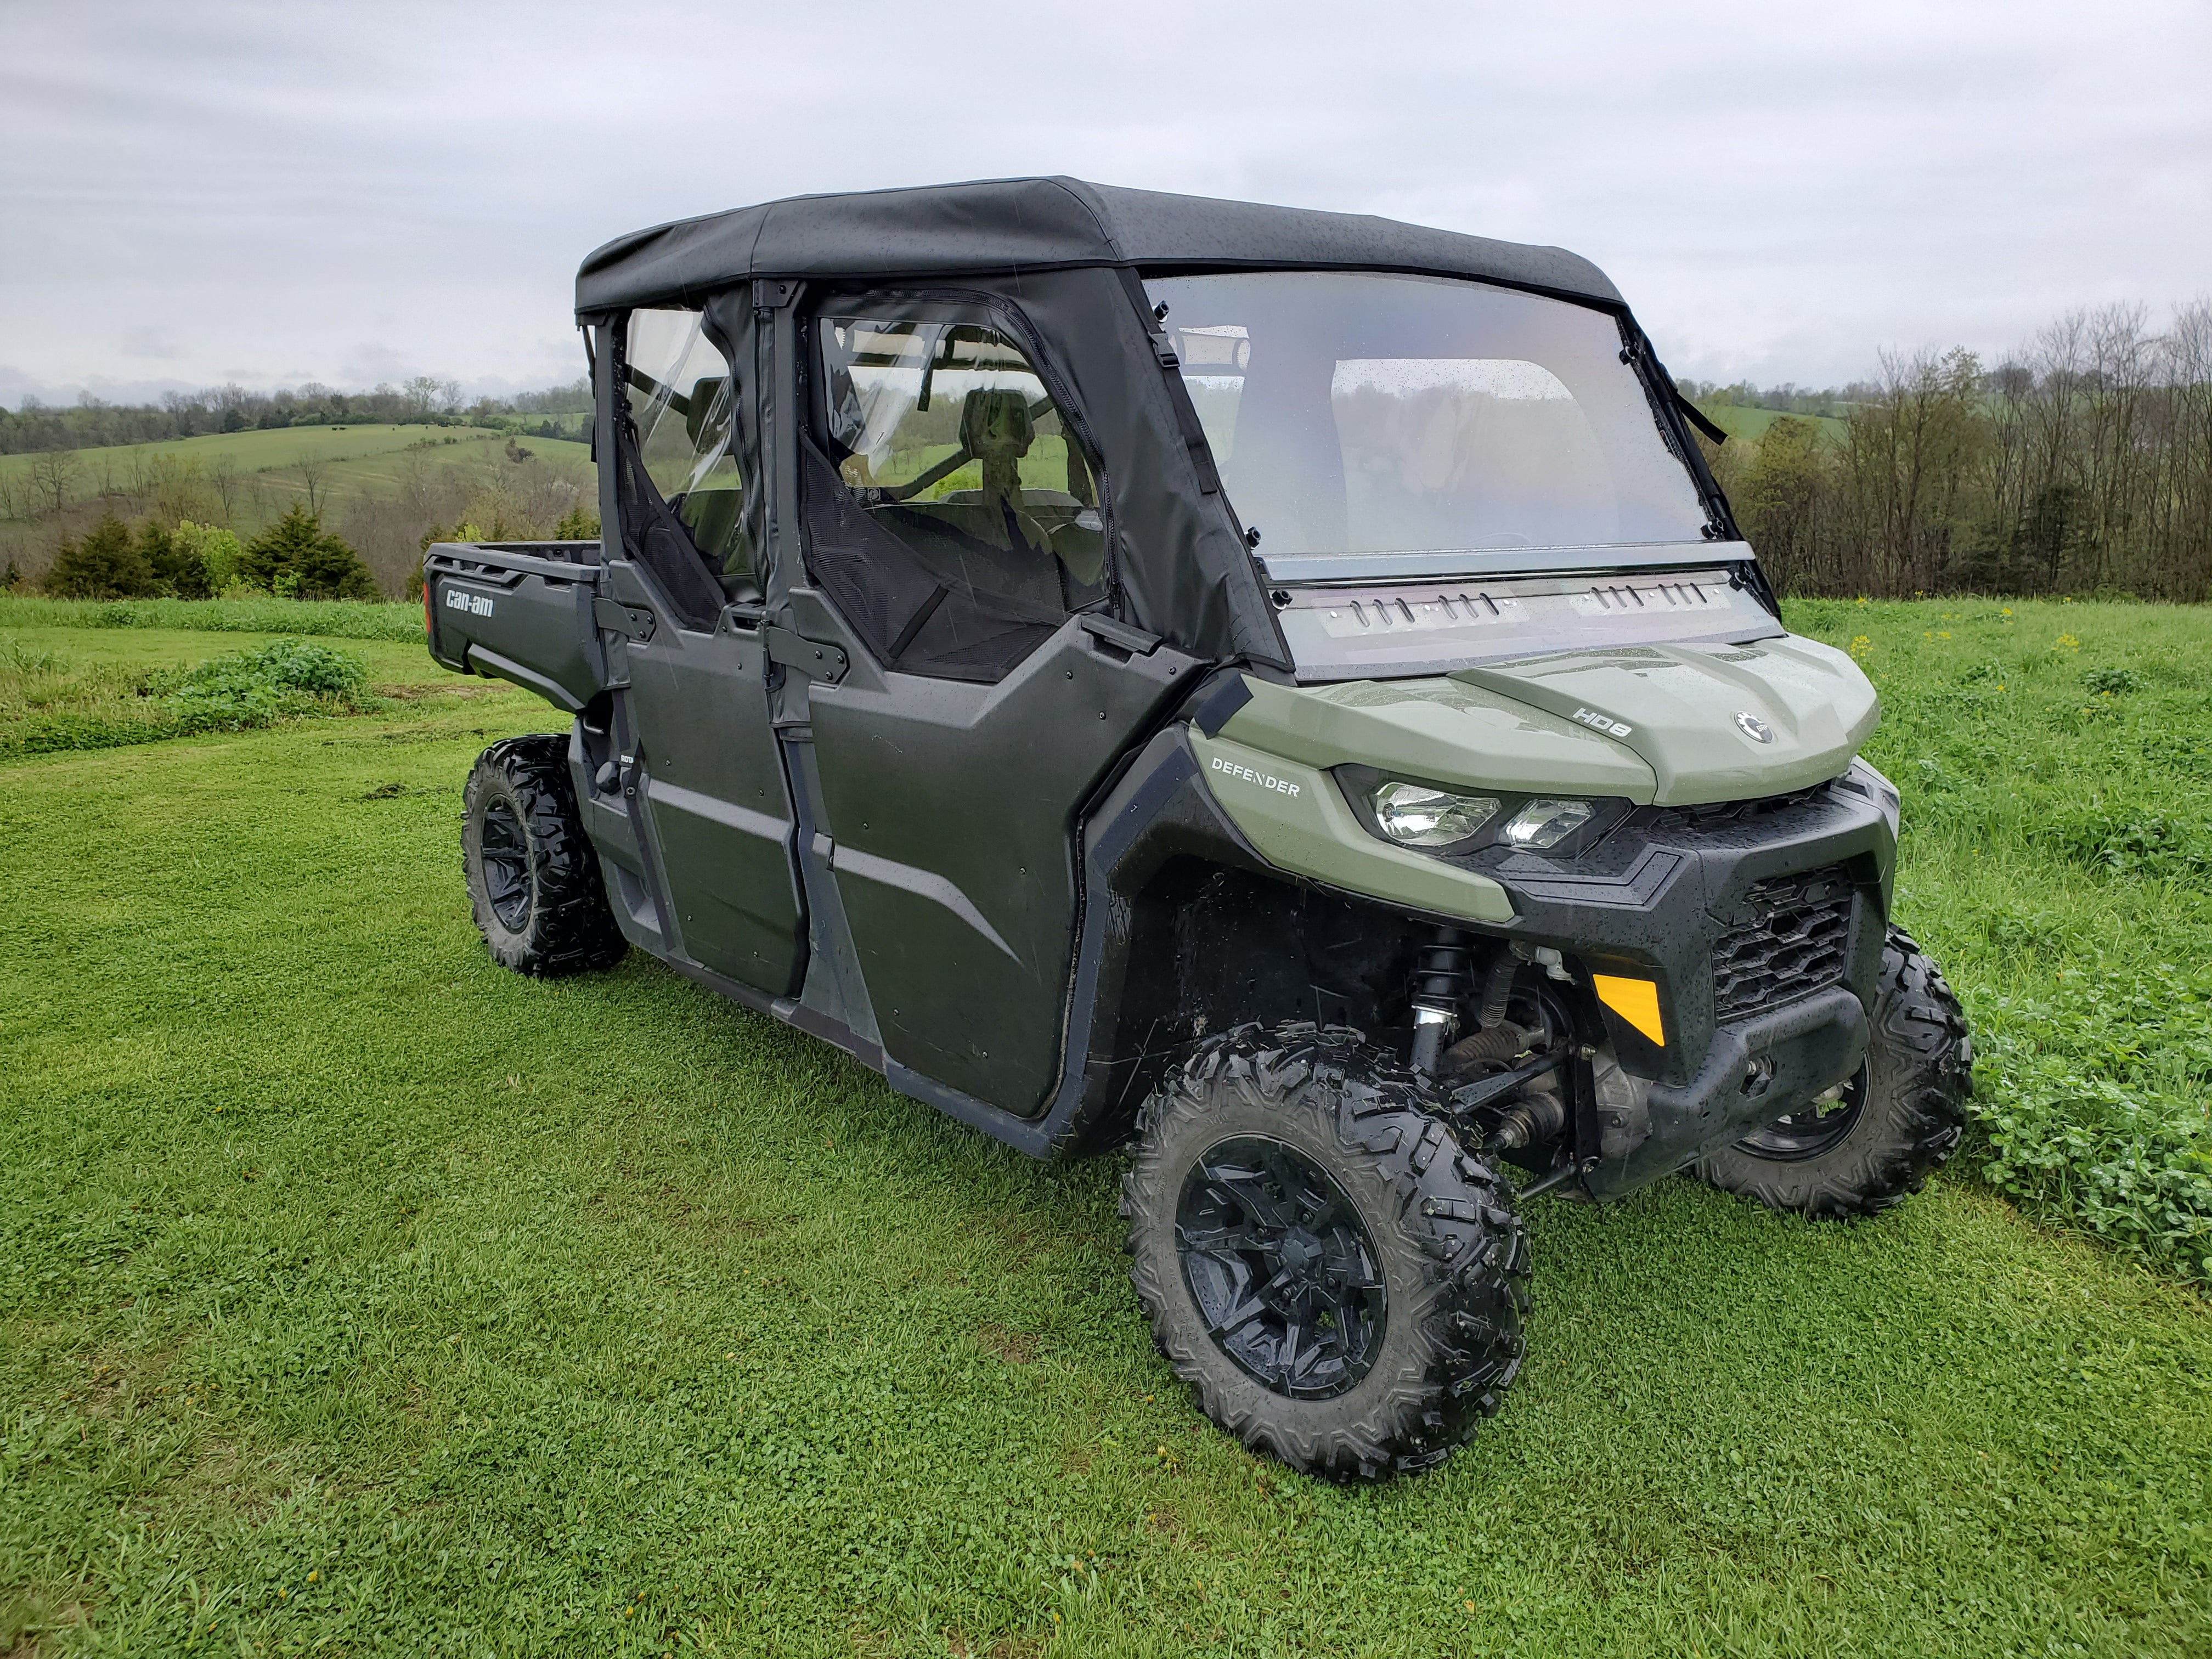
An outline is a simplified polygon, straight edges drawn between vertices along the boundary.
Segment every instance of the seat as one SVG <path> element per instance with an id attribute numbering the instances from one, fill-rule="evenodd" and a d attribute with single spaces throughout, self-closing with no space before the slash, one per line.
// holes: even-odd
<path id="1" fill-rule="evenodd" d="M 963 400 L 960 424 L 960 444 L 982 463 L 983 483 L 980 500 L 988 509 L 1006 506 L 1018 510 L 1024 506 L 1018 465 L 1035 442 L 1036 428 L 1027 398 L 1019 390 L 979 388 L 968 392 Z"/>

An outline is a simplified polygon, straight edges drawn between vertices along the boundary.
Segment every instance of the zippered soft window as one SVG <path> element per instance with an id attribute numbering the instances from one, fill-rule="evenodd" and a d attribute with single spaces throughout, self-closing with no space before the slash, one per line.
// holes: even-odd
<path id="1" fill-rule="evenodd" d="M 747 527 L 738 447 L 734 383 L 723 354 L 707 335 L 701 311 L 649 307 L 628 313 L 619 359 L 624 408 L 634 446 L 624 508 L 633 538 L 647 547 L 646 559 L 690 613 L 711 617 L 725 597 L 757 596 L 753 550 Z M 696 578 L 705 575 L 720 590 L 718 597 Z M 678 526 L 685 546 L 674 545 Z"/>
<path id="2" fill-rule="evenodd" d="M 1100 602 L 1108 589 L 1107 540 L 1093 466 L 1022 343 L 988 322 L 847 314 L 818 317 L 814 330 L 822 371 L 820 451 L 807 459 L 808 565 L 815 579 L 891 668 L 942 678 L 996 681 L 1074 612 Z"/>

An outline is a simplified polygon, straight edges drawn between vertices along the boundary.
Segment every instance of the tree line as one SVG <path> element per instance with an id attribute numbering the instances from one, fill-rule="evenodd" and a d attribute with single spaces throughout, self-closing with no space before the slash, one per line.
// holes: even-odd
<path id="1" fill-rule="evenodd" d="M 36 588 L 54 597 L 105 600 L 159 597 L 196 599 L 254 594 L 312 600 L 384 599 L 383 586 L 351 543 L 324 525 L 321 516 L 295 500 L 282 517 L 247 540 L 224 526 L 149 517 L 133 526 L 111 510 L 80 536 L 62 538 Z M 422 591 L 422 557 L 434 542 L 536 539 L 537 526 L 493 516 L 482 526 L 465 516 L 451 528 L 434 525 L 419 537 L 412 570 L 404 582 L 404 597 L 417 600 Z M 595 540 L 600 532 L 597 514 L 578 503 L 550 527 L 551 539 Z M 0 574 L 0 591 L 21 590 L 27 583 L 12 559 Z M 506 501 L 495 495 L 470 503 L 495 515 L 507 511 Z"/>
<path id="2" fill-rule="evenodd" d="M 184 520 L 171 526 L 149 518 L 134 528 L 110 512 L 80 537 L 63 538 L 40 586 L 57 597 L 107 599 L 161 596 L 202 599 L 243 591 L 307 599 L 377 599 L 383 597 L 377 581 L 350 544 L 323 526 L 319 517 L 295 501 L 283 516 L 244 543 L 230 530 Z"/>
<path id="3" fill-rule="evenodd" d="M 380 385 L 370 391 L 348 392 L 319 383 L 258 392 L 234 384 L 190 392 L 169 392 L 153 404 L 118 404 L 83 393 L 74 405 L 50 408 L 30 397 L 15 411 L 0 407 L 0 454 L 70 450 L 172 440 L 217 433 L 301 426 L 375 424 L 507 426 L 525 435 L 575 437 L 592 404 L 588 380 L 504 398 L 465 399 L 458 383 L 422 375 L 399 386 Z"/>
<path id="4" fill-rule="evenodd" d="M 1796 406 L 1751 441 L 1735 440 L 1706 451 L 1739 520 L 1778 588 L 1795 593 L 1887 597 L 1960 592 L 2033 594 L 2113 592 L 2192 603 L 2212 598 L 2212 299 L 2179 307 L 2168 329 L 2154 331 L 2140 306 L 2069 313 L 1992 368 L 1966 349 L 1885 356 L 1876 379 L 1831 393 L 1794 393 Z M 1726 404 L 1791 407 L 1749 389 L 1682 382 L 1682 390 L 1711 411 Z"/>
<path id="5" fill-rule="evenodd" d="M 1763 432 L 1707 451 L 1739 520 L 1780 588 L 1807 594 L 2123 592 L 2177 601 L 2212 599 L 2212 299 L 2178 307 L 2167 329 L 2154 331 L 2140 306 L 2069 313 L 1991 368 L 1967 349 L 1886 356 L 1875 379 L 1825 390 L 1680 381 L 1681 391 L 1711 411 L 1732 404 L 1778 412 Z M 345 394 L 316 384 L 263 394 L 230 386 L 127 408 L 87 398 L 68 410 L 0 410 L 0 451 L 42 451 L 12 512 L 58 514 L 76 492 L 72 449 L 280 423 L 501 424 L 585 414 L 592 403 L 586 381 L 465 409 L 454 384 L 422 376 L 403 386 Z M 578 486 L 523 465 L 530 452 L 508 445 L 508 465 L 461 481 L 410 468 L 395 497 L 356 504 L 348 530 L 387 588 L 402 585 L 424 526 L 482 520 L 516 535 L 545 534 L 578 503 Z M 110 500 L 143 501 L 163 525 L 204 518 L 230 523 L 249 484 L 220 462 L 201 476 L 101 488 Z M 218 501 L 165 499 L 212 493 Z"/>
<path id="6" fill-rule="evenodd" d="M 382 591 L 397 597 L 408 590 L 427 532 L 448 539 L 443 526 L 478 526 L 488 539 L 538 539 L 589 521 L 596 536 L 596 483 L 588 463 L 563 450 L 546 457 L 509 434 L 503 443 L 480 431 L 432 429 L 398 451 L 385 451 L 366 475 L 351 470 L 343 454 L 301 453 L 282 465 L 249 471 L 220 447 L 202 453 L 149 451 L 144 448 L 40 451 L 0 471 L 0 586 L 47 588 L 58 578 L 74 593 L 90 578 L 56 574 L 69 550 L 92 539 L 106 549 L 118 532 L 102 530 L 100 521 L 112 517 L 130 539 L 204 525 L 250 540 L 295 502 L 325 531 L 349 544 Z M 184 592 L 149 554 L 154 588 L 138 565 L 102 559 L 96 586 L 108 598 Z M 218 571 L 214 591 L 222 592 L 228 577 Z M 266 586 L 247 572 L 247 586 Z"/>

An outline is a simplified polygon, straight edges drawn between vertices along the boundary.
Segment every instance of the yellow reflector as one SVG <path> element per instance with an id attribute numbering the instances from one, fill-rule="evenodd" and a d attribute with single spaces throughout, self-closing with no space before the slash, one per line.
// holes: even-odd
<path id="1" fill-rule="evenodd" d="M 1594 974 L 1591 980 L 1599 999 L 1656 1046 L 1665 1046 L 1665 1041 L 1656 983 L 1647 980 Z"/>

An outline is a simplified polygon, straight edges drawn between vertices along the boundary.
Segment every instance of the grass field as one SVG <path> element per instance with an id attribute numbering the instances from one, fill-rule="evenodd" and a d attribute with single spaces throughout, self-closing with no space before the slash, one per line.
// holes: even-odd
<path id="1" fill-rule="evenodd" d="M 96 488 L 103 478 L 126 481 L 135 468 L 143 471 L 162 459 L 178 463 L 198 462 L 204 471 L 226 464 L 244 473 L 294 468 L 303 463 L 349 460 L 398 453 L 428 443 L 439 446 L 446 436 L 477 442 L 495 435 L 475 428 L 434 428 L 420 425 L 362 425 L 349 427 L 304 427 L 209 434 L 143 444 L 85 448 L 67 452 L 76 461 L 82 483 Z M 40 457 L 30 453 L 0 456 L 0 481 L 20 485 L 28 479 Z"/>
<path id="2" fill-rule="evenodd" d="M 282 656 L 297 657 L 304 642 L 282 633 L 206 634 L 134 628 L 118 639 L 96 636 L 97 648 L 86 651 L 84 630 L 69 626 L 7 629 L 0 621 L 0 761 L 33 754 L 131 746 L 215 730 L 239 730 L 295 718 L 383 712 L 389 705 L 467 701 L 489 690 L 483 683 L 440 672 L 425 683 L 422 647 L 382 641 L 337 647 L 310 641 L 304 644 L 311 674 L 320 661 L 358 662 L 357 681 L 332 699 L 289 694 L 253 664 L 273 648 Z"/>
<path id="3" fill-rule="evenodd" d="M 162 599 L 117 601 L 64 600 L 0 592 L 0 634 L 54 629 L 77 630 L 149 630 L 170 635 L 240 633 L 337 637 L 406 644 L 420 655 L 423 621 L 422 607 L 414 602 L 299 601 L 268 596 L 210 600 Z M 130 653 L 147 648 L 117 641 L 100 647 L 103 653 Z M 184 647 L 173 638 L 154 650 L 172 654 Z"/>
<path id="4" fill-rule="evenodd" d="M 321 499 L 337 510 L 367 497 L 395 498 L 407 489 L 409 465 L 419 455 L 422 464 L 439 469 L 502 462 L 510 440 L 504 434 L 467 434 L 451 446 L 441 441 L 435 447 L 417 453 L 404 448 L 356 455 L 342 462 L 331 462 L 316 484 Z M 594 476 L 588 443 L 531 438 L 516 441 L 518 447 L 563 475 L 588 485 Z M 265 500 L 276 504 L 276 511 L 295 496 L 306 499 L 307 481 L 295 465 L 274 466 L 261 473 Z"/>
<path id="5" fill-rule="evenodd" d="M 426 474 L 447 473 L 457 468 L 497 473 L 508 460 L 510 440 L 507 434 L 473 428 L 367 425 L 344 428 L 298 428 L 205 435 L 183 440 L 65 452 L 75 465 L 67 489 L 68 501 L 77 504 L 99 495 L 135 498 L 159 490 L 162 467 L 197 466 L 197 511 L 211 518 L 219 513 L 216 475 L 226 468 L 235 474 L 227 514 L 233 526 L 247 534 L 281 514 L 294 499 L 313 502 L 335 523 L 356 504 L 368 500 L 398 501 L 422 488 Z M 0 483 L 17 519 L 26 520 L 49 509 L 33 483 L 39 455 L 0 455 Z M 592 477 L 589 443 L 531 437 L 511 441 L 562 477 L 582 483 Z"/>
<path id="6" fill-rule="evenodd" d="M 1733 438 L 1756 441 L 1775 420 L 1784 418 L 1786 412 L 1747 405 L 1699 403 L 1698 410 Z M 1807 421 L 1819 428 L 1826 441 L 1841 443 L 1849 422 L 1834 416 L 1797 416 L 1790 417 Z"/>
<path id="7" fill-rule="evenodd" d="M 1874 1224 L 1808 1225 L 1674 1180 L 1604 1212 L 1539 1200 L 1532 1358 L 1503 1414 L 1437 1474 L 1367 1492 L 1322 1488 L 1249 1456 L 1201 1421 L 1146 1338 L 1120 1255 L 1113 1162 L 1038 1166 L 891 1094 L 865 1069 L 635 957 L 612 974 L 544 985 L 492 968 L 468 922 L 458 866 L 459 782 L 490 738 L 554 723 L 523 693 L 477 683 L 473 698 L 0 766 L 13 898 L 0 917 L 0 1115 L 11 1179 L 0 1209 L 0 1651 L 1134 1655 L 2199 1655 L 2212 1648 L 2212 1325 L 2203 1301 L 2130 1253 L 2028 1218 L 1965 1168 Z M 2172 997 L 2148 1039 L 2075 997 L 2193 968 L 2208 915 L 2193 836 L 2212 717 L 2212 632 L 2202 614 L 2118 606 L 1800 606 L 1792 619 L 1865 659 L 1891 710 L 1875 755 L 1907 793 L 1900 902 L 2021 1082 L 2095 1150 L 2114 1133 L 2103 1095 L 2054 1093 L 2045 1063 L 2160 1103 L 2203 1087 L 2204 1024 Z M 233 650 L 242 636 L 79 627 L 31 641 L 136 665 Z M 443 680 L 417 650 L 364 641 L 375 680 L 402 688 Z M 2077 1194 L 2027 1194 L 2039 1215 L 2090 1225 Z"/>

